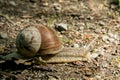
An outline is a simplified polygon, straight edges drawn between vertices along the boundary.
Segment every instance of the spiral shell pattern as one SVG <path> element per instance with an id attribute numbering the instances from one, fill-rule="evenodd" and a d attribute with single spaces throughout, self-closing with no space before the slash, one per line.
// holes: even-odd
<path id="1" fill-rule="evenodd" d="M 16 42 L 16 46 L 18 50 L 18 54 L 19 53 L 24 56 L 29 58 L 35 56 L 39 50 L 41 45 L 41 36 L 37 28 L 33 27 L 28 27 L 26 28 L 21 31 L 20 32 L 17 37 Z"/>

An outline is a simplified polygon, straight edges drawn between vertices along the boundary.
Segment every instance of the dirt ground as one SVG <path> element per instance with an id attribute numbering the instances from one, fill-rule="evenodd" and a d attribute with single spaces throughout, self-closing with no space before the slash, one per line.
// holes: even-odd
<path id="1" fill-rule="evenodd" d="M 47 66 L 42 65 L 30 64 L 32 65 L 18 64 L 14 63 L 16 62 L 10 61 L 5 61 L 4 64 L 1 60 L 0 63 L 0 80 L 120 80 L 120 17 L 118 4 L 117 0 L 63 0 L 0 0 L 0 55 L 6 55 L 17 51 L 15 41 L 16 41 L 16 37 L 20 30 L 26 27 L 27 26 L 33 26 L 36 24 L 41 24 L 46 25 L 53 28 L 56 32 L 63 45 L 66 47 L 84 47 L 84 46 L 89 44 L 96 36 L 99 36 L 92 45 L 92 47 L 88 53 L 92 54 L 91 61 L 78 61 L 70 63 L 51 64 L 47 64 Z M 60 23 L 65 24 L 67 25 L 67 29 L 62 31 L 55 29 L 55 26 Z"/>

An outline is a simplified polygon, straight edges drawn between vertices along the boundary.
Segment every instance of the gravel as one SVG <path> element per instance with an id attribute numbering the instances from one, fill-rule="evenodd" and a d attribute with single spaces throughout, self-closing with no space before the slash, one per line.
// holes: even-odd
<path id="1" fill-rule="evenodd" d="M 11 0 L 13 1 L 5 0 L 1 0 L 0 3 L 0 55 L 5 55 L 16 51 L 15 40 L 17 35 L 20 30 L 30 25 L 33 26 L 36 24 L 52 25 L 49 27 L 55 27 L 55 30 L 57 35 L 60 39 L 62 44 L 66 47 L 80 47 L 80 48 L 90 44 L 90 42 L 94 40 L 90 47 L 87 53 L 88 55 L 86 56 L 91 56 L 92 58 L 89 62 L 81 61 L 74 62 L 70 63 L 52 64 L 49 64 L 46 66 L 37 65 L 33 64 L 29 66 L 27 66 L 24 64 L 16 65 L 9 67 L 11 65 L 7 64 L 2 64 L 0 60 L 0 79 L 3 80 L 9 79 L 10 80 L 14 79 L 31 80 L 38 80 L 36 79 L 43 80 L 80 80 L 78 79 L 85 80 L 120 80 L 120 26 L 120 15 L 118 9 L 118 5 L 113 4 L 109 3 L 109 0 L 86 0 L 88 1 L 80 0 L 57 0 L 59 1 L 42 0 L 36 1 L 38 0 Z M 98 39 L 95 40 L 94 39 L 98 34 Z M 18 68 L 16 70 L 12 68 L 14 68 Z M 113 7 L 111 9 L 111 6 L 115 6 Z M 112 0 L 115 1 L 117 0 Z"/>

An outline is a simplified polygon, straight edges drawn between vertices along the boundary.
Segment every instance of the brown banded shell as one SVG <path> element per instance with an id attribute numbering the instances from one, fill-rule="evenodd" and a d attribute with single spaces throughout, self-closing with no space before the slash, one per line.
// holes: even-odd
<path id="1" fill-rule="evenodd" d="M 30 27 L 26 28 L 21 31 L 20 32 L 17 37 L 16 42 L 16 46 L 18 50 L 18 52 L 22 55 L 26 57 L 32 57 L 36 55 L 40 48 L 41 42 L 41 36 L 38 29 L 34 27 Z"/>
<path id="2" fill-rule="evenodd" d="M 55 54 L 62 50 L 63 47 L 58 38 L 54 30 L 49 27 L 44 26 L 40 25 L 41 26 L 37 26 L 37 28 L 39 31 L 41 35 L 41 47 L 38 53 L 38 55 L 44 55 L 51 54 Z"/>

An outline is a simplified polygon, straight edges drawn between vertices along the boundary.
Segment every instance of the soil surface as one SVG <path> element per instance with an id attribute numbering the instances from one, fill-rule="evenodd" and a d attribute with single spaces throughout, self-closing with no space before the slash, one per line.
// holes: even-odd
<path id="1" fill-rule="evenodd" d="M 39 24 L 46 25 L 53 28 L 56 32 L 60 40 L 65 47 L 84 47 L 86 46 L 98 36 L 98 38 L 92 43 L 89 51 L 88 52 L 88 56 L 92 56 L 90 61 L 79 61 L 68 63 L 52 64 L 42 65 L 30 64 L 32 65 L 24 64 L 18 64 L 13 61 L 0 61 L 0 80 L 120 80 L 120 19 L 119 8 L 117 0 L 62 0 L 0 0 L 0 55 L 6 55 L 17 51 L 16 46 L 16 37 L 20 30 L 28 26 L 34 26 L 35 24 Z M 61 25 L 63 29 L 55 28 L 59 24 L 63 24 Z"/>

